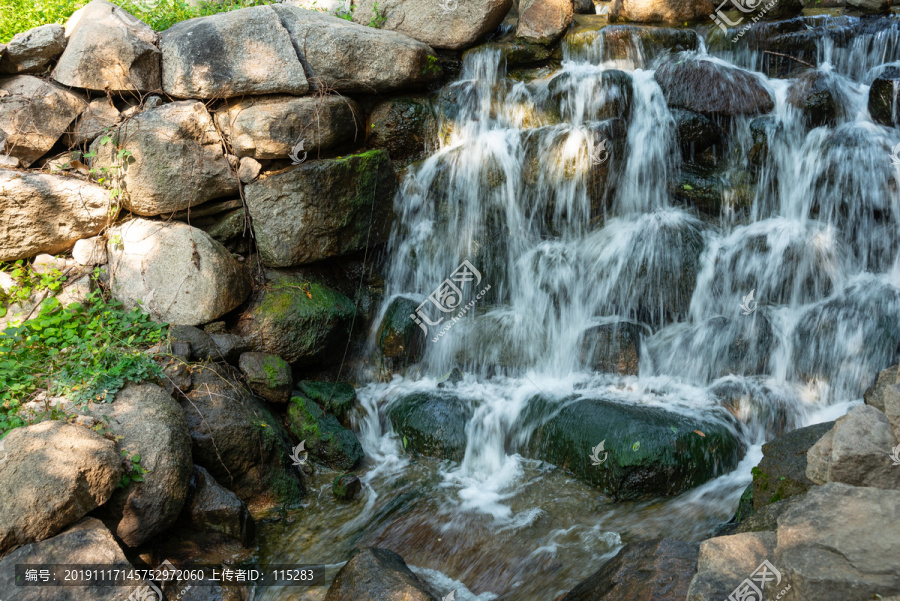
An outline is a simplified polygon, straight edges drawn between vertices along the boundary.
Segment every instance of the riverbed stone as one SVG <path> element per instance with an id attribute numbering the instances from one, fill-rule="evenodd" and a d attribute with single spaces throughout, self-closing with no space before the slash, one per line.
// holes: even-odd
<path id="1" fill-rule="evenodd" d="M 467 443 L 466 426 L 474 412 L 470 404 L 455 394 L 445 391 L 430 393 L 416 393 L 405 396 L 391 403 L 387 413 L 395 432 L 405 440 L 406 449 L 428 456 L 460 462 L 464 456 Z"/>
<path id="2" fill-rule="evenodd" d="M 193 371 L 193 390 L 180 402 L 189 426 L 195 463 L 203 467 L 221 484 L 233 492 L 251 509 L 269 507 L 275 504 L 293 505 L 299 502 L 305 491 L 302 475 L 291 466 L 289 438 L 283 426 L 240 381 L 239 372 L 230 366 L 219 364 L 209 364 Z"/>
<path id="3" fill-rule="evenodd" d="M 637 375 L 639 365 L 641 342 L 642 335 L 646 335 L 650 332 L 637 323 L 623 320 L 610 323 L 591 326 L 582 332 L 580 355 L 582 363 L 596 371 L 624 375 Z"/>
<path id="4" fill-rule="evenodd" d="M 400 296 L 392 300 L 385 312 L 376 335 L 377 345 L 384 357 L 392 361 L 397 367 L 417 362 L 424 352 L 427 335 L 411 318 L 420 303 L 414 299 Z"/>
<path id="5" fill-rule="evenodd" d="M 201 230 L 177 221 L 166 222 L 134 219 L 110 229 L 107 248 L 109 258 L 112 295 L 129 308 L 139 307 L 156 320 L 175 325 L 198 325 L 212 321 L 241 305 L 250 293 L 250 284 L 241 267 L 227 250 Z"/>
<path id="6" fill-rule="evenodd" d="M 190 435 L 184 413 L 170 394 L 154 383 L 130 384 L 116 394 L 112 403 L 97 405 L 92 412 L 95 417 L 105 416 L 106 428 L 121 438 L 119 449 L 126 452 L 125 463 L 130 466 L 132 457 L 140 456 L 139 466 L 147 471 L 140 482 L 133 482 L 115 492 L 109 501 L 96 513 L 125 545 L 136 548 L 173 525 L 185 503 L 192 467 Z"/>
<path id="7" fill-rule="evenodd" d="M 633 601 L 639 599 L 658 601 L 684 601 L 692 579 L 697 571 L 699 548 L 698 543 L 688 543 L 672 538 L 659 538 L 651 540 L 631 543 L 626 545 L 607 563 L 599 570 L 577 585 L 563 597 L 561 601 Z"/>
<path id="8" fill-rule="evenodd" d="M 868 110 L 873 120 L 877 123 L 891 127 L 900 123 L 900 110 L 897 96 L 900 89 L 900 68 L 891 66 L 884 69 L 873 82 L 869 90 L 868 101 Z"/>
<path id="9" fill-rule="evenodd" d="M 672 114 L 675 121 L 676 134 L 682 155 L 685 160 L 691 160 L 713 146 L 722 144 L 724 135 L 720 127 L 710 118 L 700 113 L 681 109 L 672 109 Z"/>
<path id="10" fill-rule="evenodd" d="M 4 97 L 0 105 L 0 138 L 5 139 L 5 149 L 0 154 L 8 154 L 19 159 L 26 168 L 48 152 L 63 135 L 72 123 L 89 106 L 83 96 L 30 75 L 0 78 L 0 96 Z"/>
<path id="11" fill-rule="evenodd" d="M 725 599 L 766 560 L 772 561 L 777 541 L 775 533 L 770 531 L 762 531 L 711 538 L 700 543 L 697 571 L 687 592 L 687 601 L 712 601 Z M 774 582 L 770 582 L 765 593 L 769 594 L 769 587 L 775 588 Z M 774 598 L 775 593 L 781 589 L 775 589 L 768 598 Z"/>
<path id="12" fill-rule="evenodd" d="M 7 43 L 5 52 L 0 57 L 0 73 L 18 74 L 37 73 L 43 70 L 55 59 L 61 55 L 66 46 L 65 28 L 57 23 L 39 26 L 17 34 Z"/>
<path id="13" fill-rule="evenodd" d="M 434 48 L 460 50 L 471 46 L 483 36 L 497 28 L 509 11 L 512 0 L 484 0 L 435 2 L 428 0 L 384 0 L 378 3 L 378 13 L 385 18 L 382 28 L 399 32 L 425 43 Z M 354 22 L 365 25 L 369 24 L 375 14 L 375 0 L 363 0 L 355 7 Z"/>
<path id="14" fill-rule="evenodd" d="M 325 413 L 320 405 L 306 398 L 300 396 L 291 398 L 287 416 L 288 427 L 298 440 L 305 441 L 305 447 L 312 456 L 332 468 L 344 471 L 353 470 L 362 459 L 364 455 L 361 444 L 354 433 L 340 424 L 334 416 Z"/>
<path id="15" fill-rule="evenodd" d="M 815 484 L 807 476 L 807 453 L 826 432 L 833 426 L 835 422 L 827 422 L 796 429 L 763 445 L 762 449 L 763 457 L 757 467 L 753 468 L 753 495 L 754 509 L 758 510 L 767 505 L 808 491 Z"/>
<path id="16" fill-rule="evenodd" d="M 396 178 L 389 156 L 383 150 L 374 150 L 365 153 L 342 158 L 311 161 L 246 186 L 245 192 L 248 209 L 253 220 L 256 239 L 263 264 L 270 267 L 296 266 L 359 251 L 367 246 L 388 240 L 393 213 L 393 198 L 396 185 Z"/>
<path id="17" fill-rule="evenodd" d="M 745 450 L 738 431 L 739 425 L 725 410 L 713 410 L 690 417 L 658 407 L 632 405 L 601 398 L 571 399 L 567 401 L 548 401 L 539 396 L 529 400 L 522 427 L 534 429 L 530 439 L 520 451 L 523 455 L 568 468 L 581 480 L 615 498 L 623 500 L 662 495 L 674 495 L 734 469 Z M 596 455 L 601 464 L 591 459 L 594 450 L 602 441 L 605 447 Z"/>
<path id="18" fill-rule="evenodd" d="M 17 546 L 47 539 L 109 500 L 115 491 L 123 470 L 120 457 L 113 442 L 86 428 L 59 421 L 48 421 L 37 424 L 13 429 L 3 438 L 5 461 L 0 462 L 0 519 L 0 556 Z"/>
<path id="19" fill-rule="evenodd" d="M 357 497 L 361 490 L 362 486 L 359 478 L 350 474 L 343 474 L 335 478 L 332 487 L 332 493 L 338 500 L 345 501 L 352 501 Z"/>
<path id="20" fill-rule="evenodd" d="M 518 6 L 519 14 L 516 36 L 527 42 L 549 45 L 555 42 L 568 28 L 572 22 L 574 11 L 573 2 L 569 0 L 521 0 Z"/>
<path id="21" fill-rule="evenodd" d="M 300 396 L 318 404 L 327 412 L 337 418 L 344 427 L 350 428 L 350 413 L 357 401 L 356 393 L 352 385 L 346 382 L 330 382 L 306 380 L 297 383 L 297 389 L 292 396 Z"/>
<path id="22" fill-rule="evenodd" d="M 276 355 L 256 352 L 244 352 L 239 359 L 239 367 L 252 391 L 265 400 L 274 403 L 285 403 L 290 399 L 293 382 L 290 365 L 285 361 Z"/>
<path id="23" fill-rule="evenodd" d="M 124 9 L 104 0 L 92 0 L 89 4 L 74 12 L 66 24 L 67 45 L 52 74 L 53 79 L 65 86 L 86 89 L 99 92 L 152 92 L 160 89 L 161 53 L 157 46 L 159 35 Z"/>
<path id="24" fill-rule="evenodd" d="M 194 466 L 190 481 L 189 497 L 186 506 L 186 511 L 190 517 L 190 528 L 208 532 L 218 532 L 234 538 L 246 547 L 251 545 L 255 536 L 255 522 L 244 503 L 236 495 L 219 484 L 203 467 Z"/>
<path id="25" fill-rule="evenodd" d="M 21 601 L 122 601 L 123 587 L 97 585 L 49 587 L 24 587 L 15 580 L 16 564 L 48 565 L 73 564 L 103 565 L 105 569 L 129 570 L 133 568 L 110 531 L 98 519 L 86 517 L 67 529 L 48 539 L 24 545 L 13 551 L 0 562 L 0 599 Z"/>
<path id="26" fill-rule="evenodd" d="M 637 0 L 614 0 L 610 7 L 608 17 L 610 22 L 665 23 L 681 23 L 689 21 L 696 21 L 708 18 L 715 10 L 715 5 L 708 0 L 651 0 L 647 1 Z"/>
<path id="27" fill-rule="evenodd" d="M 152 216 L 177 212 L 213 199 L 237 195 L 239 182 L 229 165 L 223 151 L 222 142 L 212 118 L 203 103 L 192 101 L 182 101 L 166 104 L 142 112 L 116 129 L 114 133 L 116 143 L 100 138 L 91 145 L 91 150 L 98 155 L 91 163 L 91 167 L 106 167 L 123 189 L 122 199 L 124 208 L 140 216 Z M 123 161 L 118 155 L 123 149 L 132 154 Z"/>
<path id="28" fill-rule="evenodd" d="M 876 594 L 886 597 L 900 594 L 900 572 L 896 568 L 896 541 L 900 539 L 900 497 L 895 490 L 852 486 L 842 483 L 831 482 L 821 486 L 813 487 L 801 500 L 778 519 L 777 542 L 773 563 L 796 592 L 793 598 L 799 600 L 862 601 Z"/>
<path id="29" fill-rule="evenodd" d="M 309 89 L 304 67 L 288 33 L 282 25 L 279 15 L 269 6 L 255 6 L 239 10 L 224 12 L 177 23 L 161 34 L 160 43 L 163 58 L 162 83 L 165 92 L 173 97 L 202 99 L 227 98 L 245 95 L 280 94 L 304 95 Z"/>
<path id="30" fill-rule="evenodd" d="M 299 143 L 303 143 L 302 151 L 297 154 L 301 159 L 305 152 L 310 159 L 315 157 L 316 152 L 364 138 L 361 108 L 354 100 L 337 95 L 329 95 L 297 98 L 288 96 L 277 95 L 236 99 L 229 102 L 217 111 L 216 120 L 238 157 L 251 157 L 255 159 L 284 159 L 290 156 Z"/>
<path id="31" fill-rule="evenodd" d="M 366 0 L 355 7 L 354 19 L 365 20 L 363 25 L 318 12 L 281 4 L 273 6 L 290 35 L 295 47 L 303 54 L 311 89 L 372 94 L 423 87 L 441 78 L 441 68 L 431 47 L 406 35 L 391 30 L 391 17 L 383 28 L 367 27 L 374 14 L 372 5 Z M 444 32 L 447 28 L 447 23 L 443 21 L 429 25 Z M 391 9 L 379 3 L 379 12 L 385 14 Z M 440 10 L 437 4 L 428 3 L 429 8 Z M 492 2 L 507 2 L 510 0 L 485 0 Z M 461 2 L 461 12 L 467 12 Z"/>
<path id="32" fill-rule="evenodd" d="M 108 191 L 98 185 L 77 179 L 54 175 L 0 169 L 0 197 L 6 202 L 0 203 L 0 261 L 11 261 L 28 258 L 42 252 L 59 253 L 69 248 L 79 239 L 99 234 L 108 223 L 111 204 Z"/>
<path id="33" fill-rule="evenodd" d="M 276 354 L 293 365 L 314 365 L 339 361 L 338 349 L 343 349 L 348 335 L 351 321 L 356 312 L 353 301 L 342 294 L 317 282 L 286 272 L 267 270 L 266 275 L 269 283 L 258 291 L 237 324 L 237 333 L 245 338 L 254 351 Z"/>
<path id="34" fill-rule="evenodd" d="M 437 601 L 438 597 L 433 592 L 430 587 L 411 571 L 399 555 L 389 550 L 375 547 L 367 547 L 363 549 L 341 568 L 328 590 L 324 601 L 383 601 L 387 600 L 420 601 Z"/>
<path id="35" fill-rule="evenodd" d="M 810 70 L 794 80 L 789 88 L 787 96 L 787 103 L 797 109 L 801 114 L 805 122 L 811 127 L 817 127 L 826 125 L 834 126 L 837 121 L 846 114 L 849 100 L 841 90 L 841 84 L 833 74 L 823 72 L 819 70 Z"/>
<path id="36" fill-rule="evenodd" d="M 774 101 L 770 93 L 757 77 L 750 72 L 731 66 L 700 58 L 680 56 L 664 64 L 657 69 L 654 76 L 661 88 L 670 107 L 686 109 L 709 115 L 731 116 L 736 115 L 751 115 L 770 112 L 774 107 Z"/>

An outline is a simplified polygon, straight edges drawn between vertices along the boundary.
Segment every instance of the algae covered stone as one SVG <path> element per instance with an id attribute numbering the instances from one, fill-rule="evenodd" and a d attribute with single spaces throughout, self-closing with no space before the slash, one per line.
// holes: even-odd
<path id="1" fill-rule="evenodd" d="M 290 402 L 288 413 L 288 424 L 290 429 L 298 439 L 305 442 L 305 447 L 309 453 L 330 467 L 345 470 L 353 469 L 364 456 L 362 446 L 352 431 L 340 425 L 335 417 L 324 412 L 321 406 L 311 400 L 300 397 L 293 397 Z"/>
<path id="2" fill-rule="evenodd" d="M 297 385 L 297 390 L 300 394 L 294 396 L 302 396 L 311 400 L 323 407 L 325 411 L 335 416 L 342 425 L 349 427 L 349 413 L 357 399 L 353 386 L 346 382 L 301 381 Z"/>

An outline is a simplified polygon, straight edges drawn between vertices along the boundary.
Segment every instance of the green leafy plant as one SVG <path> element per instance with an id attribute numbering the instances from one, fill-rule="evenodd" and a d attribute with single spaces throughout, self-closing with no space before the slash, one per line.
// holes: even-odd
<path id="1" fill-rule="evenodd" d="M 432 55 L 428 55 L 426 59 L 426 63 L 423 69 L 423 74 L 436 74 L 440 73 L 441 69 L 438 63 L 438 58 Z"/>
<path id="2" fill-rule="evenodd" d="M 57 292 L 65 281 L 63 274 L 58 269 L 53 268 L 43 273 L 36 272 L 26 261 L 18 260 L 12 263 L 0 264 L 0 271 L 7 273 L 16 283 L 7 291 L 0 289 L 0 317 L 5 316 L 9 305 L 26 302 L 31 299 L 34 294 L 46 291 L 51 292 Z"/>
<path id="3" fill-rule="evenodd" d="M 126 470 L 118 484 L 118 488 L 124 488 L 133 482 L 143 482 L 143 475 L 150 472 L 140 465 L 141 455 L 139 454 L 130 455 L 124 448 L 121 452 L 126 464 L 130 466 L 130 470 Z"/>
<path id="4" fill-rule="evenodd" d="M 63 396 L 75 403 L 90 401 L 107 401 L 127 383 L 158 379 L 162 370 L 144 349 L 162 340 L 167 326 L 154 323 L 138 309 L 126 310 L 116 301 L 105 299 L 98 290 L 88 294 L 84 303 L 74 303 L 64 308 L 55 297 L 44 300 L 37 315 L 19 325 L 8 328 L 0 334 L 0 434 L 26 423 L 18 414 L 19 408 L 43 392 L 53 396 Z"/>
<path id="5" fill-rule="evenodd" d="M 375 2 L 373 6 L 373 15 L 369 23 L 369 27 L 380 28 L 383 26 L 387 19 L 386 15 L 384 13 L 379 11 L 377 2 Z"/>

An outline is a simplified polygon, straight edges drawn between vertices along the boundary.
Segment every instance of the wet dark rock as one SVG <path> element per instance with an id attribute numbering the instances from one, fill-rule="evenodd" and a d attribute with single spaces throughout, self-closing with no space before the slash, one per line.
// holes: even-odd
<path id="1" fill-rule="evenodd" d="M 547 111 L 558 111 L 563 119 L 572 119 L 579 106 L 576 96 L 581 94 L 583 89 L 588 88 L 591 100 L 582 119 L 588 121 L 601 121 L 613 118 L 621 118 L 626 120 L 630 119 L 633 91 L 633 83 L 631 75 L 623 71 L 612 69 L 601 72 L 599 77 L 594 73 L 577 74 L 570 71 L 564 72 L 553 79 L 548 86 Z"/>
<path id="2" fill-rule="evenodd" d="M 854 9 L 866 14 L 881 14 L 889 12 L 892 4 L 891 0 L 847 0 L 847 7 Z"/>
<path id="3" fill-rule="evenodd" d="M 711 147 L 723 144 L 724 140 L 721 128 L 711 119 L 701 113 L 680 109 L 673 109 L 672 114 L 675 120 L 676 135 L 683 158 L 689 161 L 698 156 Z"/>
<path id="4" fill-rule="evenodd" d="M 332 492 L 337 499 L 344 501 L 350 501 L 356 498 L 361 490 L 361 483 L 358 477 L 348 474 L 343 474 L 335 478 L 332 487 Z"/>
<path id="5" fill-rule="evenodd" d="M 727 534 L 738 534 L 746 532 L 760 532 L 777 530 L 777 521 L 780 516 L 793 506 L 802 500 L 806 493 L 800 493 L 783 500 L 766 505 L 740 521 L 733 530 Z"/>
<path id="6" fill-rule="evenodd" d="M 342 350 L 348 336 L 351 321 L 356 311 L 353 301 L 342 294 L 315 281 L 290 273 L 271 270 L 266 272 L 268 282 L 257 293 L 237 324 L 237 330 L 256 351 L 274 354 L 293 364 L 304 366 L 339 362 L 341 355 L 338 351 Z"/>
<path id="7" fill-rule="evenodd" d="M 753 145 L 747 154 L 750 164 L 759 167 L 765 164 L 768 155 L 769 145 L 773 135 L 783 132 L 783 126 L 775 116 L 768 115 L 755 118 L 750 123 L 750 127 L 753 143 Z"/>
<path id="8" fill-rule="evenodd" d="M 668 191 L 677 201 L 689 207 L 695 208 L 705 215 L 716 217 L 720 215 L 724 199 L 724 188 L 723 181 L 714 170 L 690 164 L 684 164 L 677 180 L 669 182 Z"/>
<path id="9" fill-rule="evenodd" d="M 239 367 L 252 391 L 265 400 L 275 403 L 285 403 L 290 399 L 293 382 L 290 365 L 278 356 L 265 353 L 251 352 L 246 352 L 240 355 Z"/>
<path id="10" fill-rule="evenodd" d="M 206 469 L 213 477 L 250 506 L 267 506 L 273 504 L 297 504 L 304 493 L 304 485 L 300 474 L 291 466 L 289 438 L 283 427 L 241 382 L 237 370 L 226 365 L 214 364 L 193 370 L 194 388 L 181 403 L 191 433 L 194 461 Z"/>
<path id="11" fill-rule="evenodd" d="M 875 122 L 891 127 L 900 123 L 900 102 L 898 102 L 898 90 L 900 90 L 900 67 L 888 67 L 874 80 L 869 90 L 868 103 L 869 112 Z"/>
<path id="12" fill-rule="evenodd" d="M 602 568 L 577 585 L 563 597 L 561 601 L 634 601 L 638 600 L 669 601 L 684 601 L 691 580 L 696 572 L 699 549 L 699 543 L 688 543 L 672 538 L 659 538 L 627 544 Z"/>
<path id="13" fill-rule="evenodd" d="M 223 361 L 224 359 L 214 341 L 208 333 L 194 326 L 188 326 L 176 325 L 169 328 L 170 339 L 175 343 L 189 344 L 190 350 L 190 359 L 194 361 Z"/>
<path id="14" fill-rule="evenodd" d="M 583 332 L 581 340 L 581 361 L 588 366 L 596 371 L 624 375 L 638 375 L 641 343 L 641 336 L 650 332 L 637 323 L 622 320 L 610 323 L 593 326 Z"/>
<path id="15" fill-rule="evenodd" d="M 592 0 L 576 0 L 573 2 L 573 6 L 575 14 L 595 14 L 596 8 Z"/>
<path id="16" fill-rule="evenodd" d="M 579 479 L 617 499 L 624 500 L 661 495 L 674 495 L 733 469 L 746 449 L 738 436 L 739 423 L 724 412 L 713 411 L 704 416 L 690 417 L 656 407 L 632 405 L 604 399 L 583 399 L 549 404 L 538 397 L 531 400 L 524 424 L 534 423 L 537 427 L 521 453 L 571 470 Z M 605 449 L 599 453 L 600 465 L 591 459 L 592 452 L 603 441 Z"/>
<path id="17" fill-rule="evenodd" d="M 419 304 L 416 300 L 406 297 L 396 297 L 390 304 L 383 318 L 376 335 L 378 347 L 386 358 L 393 359 L 397 367 L 416 362 L 420 359 L 425 347 L 427 335 L 411 318 Z"/>
<path id="18" fill-rule="evenodd" d="M 603 37 L 606 50 L 610 59 L 623 59 L 635 56 L 635 51 L 639 50 L 645 61 L 651 61 L 662 53 L 670 52 L 693 51 L 699 47 L 699 37 L 692 29 L 681 29 L 657 27 L 649 27 L 629 25 L 611 25 L 600 30 L 599 34 Z"/>
<path id="19" fill-rule="evenodd" d="M 304 441 L 306 450 L 315 458 L 334 469 L 351 470 L 361 461 L 364 455 L 361 444 L 354 433 L 341 425 L 335 417 L 324 412 L 321 406 L 307 398 L 293 397 L 290 401 L 287 417 L 287 423 L 290 430 L 299 440 Z"/>
<path id="20" fill-rule="evenodd" d="M 791 86 L 788 91 L 787 102 L 800 111 L 805 122 L 812 127 L 827 125 L 833 125 L 845 115 L 848 99 L 840 87 L 835 75 L 816 70 L 808 72 L 800 76 Z"/>
<path id="21" fill-rule="evenodd" d="M 481 51 L 486 48 L 496 48 L 500 50 L 508 68 L 545 63 L 553 54 L 553 47 L 530 42 L 520 39 L 514 39 L 497 42 L 492 42 L 467 50 L 463 55 L 464 59 L 468 54 Z"/>
<path id="22" fill-rule="evenodd" d="M 340 423 L 346 427 L 350 426 L 349 414 L 357 400 L 353 386 L 346 382 L 334 382 L 302 381 L 297 384 L 297 390 L 294 395 L 306 398 L 318 404 L 327 412 L 337 418 Z"/>
<path id="23" fill-rule="evenodd" d="M 806 475 L 808 450 L 833 426 L 834 422 L 825 423 L 799 428 L 762 446 L 763 457 L 758 466 L 753 469 L 753 503 L 756 512 L 767 505 L 808 491 L 814 484 Z"/>
<path id="24" fill-rule="evenodd" d="M 437 601 L 438 597 L 407 566 L 402 557 L 391 551 L 375 547 L 368 547 L 363 549 L 340 570 L 328 590 L 324 601 Z"/>
<path id="25" fill-rule="evenodd" d="M 232 492 L 222 487 L 203 467 L 195 466 L 190 482 L 190 495 L 186 507 L 190 520 L 190 527 L 196 530 L 222 533 L 238 540 L 246 547 L 251 545 L 255 536 L 255 522 L 244 503 Z"/>
<path id="26" fill-rule="evenodd" d="M 727 376 L 715 382 L 709 389 L 710 393 L 717 397 L 723 406 L 749 426 L 759 426 L 767 436 L 779 437 L 792 430 L 800 423 L 803 417 L 797 406 L 796 398 L 788 394 L 782 389 L 768 383 L 767 378 L 749 378 L 733 376 Z M 770 337 L 765 340 L 764 344 L 772 344 Z"/>
<path id="27" fill-rule="evenodd" d="M 392 403 L 388 411 L 388 416 L 396 433 L 405 440 L 407 450 L 442 459 L 461 461 L 464 455 L 467 442 L 465 427 L 473 413 L 472 408 L 464 401 L 451 393 L 443 391 L 439 393 L 417 393 L 406 396 Z"/>
<path id="28" fill-rule="evenodd" d="M 432 110 L 426 98 L 417 96 L 392 98 L 376 105 L 369 116 L 366 132 L 366 142 L 369 147 L 386 149 L 392 160 L 412 160 L 424 157 L 429 150 L 435 146 L 434 136 L 436 132 Z"/>
<path id="29" fill-rule="evenodd" d="M 726 116 L 767 113 L 775 107 L 772 96 L 757 77 L 749 72 L 732 66 L 700 58 L 682 55 L 677 58 L 659 67 L 655 73 L 655 78 L 662 90 L 670 107 L 686 109 L 709 115 L 721 115 Z"/>

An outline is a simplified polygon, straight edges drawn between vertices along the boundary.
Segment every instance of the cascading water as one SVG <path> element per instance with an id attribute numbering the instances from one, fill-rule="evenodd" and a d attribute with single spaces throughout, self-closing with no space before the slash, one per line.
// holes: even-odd
<path id="1" fill-rule="evenodd" d="M 342 545 L 315 543 L 307 534 L 286 535 L 291 561 L 335 562 L 360 541 L 393 547 L 444 592 L 458 588 L 457 599 L 472 598 L 462 585 L 482 596 L 511 591 L 525 600 L 552 598 L 592 572 L 626 540 L 670 535 L 696 541 L 731 516 L 766 440 L 797 427 L 841 416 L 880 370 L 895 361 L 900 330 L 900 170 L 889 161 L 897 131 L 873 123 L 864 104 L 874 68 L 900 58 L 896 24 L 878 33 L 861 32 L 852 44 L 836 49 L 827 38 L 817 42 L 818 69 L 841 103 L 835 123 L 812 128 L 788 100 L 789 82 L 754 74 L 775 100 L 775 109 L 762 121 L 739 115 L 727 122 L 728 152 L 717 157 L 720 178 L 728 179 L 718 216 L 703 215 L 673 197 L 671 185 L 683 168 L 674 115 L 653 75 L 665 54 L 636 34 L 616 53 L 597 31 L 572 36 L 559 71 L 525 82 L 509 77 L 499 49 L 468 52 L 459 80 L 443 89 L 438 102 L 440 147 L 431 157 L 409 169 L 394 203 L 397 220 L 390 244 L 384 310 L 399 297 L 410 299 L 434 322 L 441 316 L 427 297 L 466 260 L 474 268 L 458 306 L 470 306 L 461 320 L 430 326 L 418 364 L 391 378 L 373 366 L 355 423 L 367 454 L 364 499 L 351 514 L 312 497 L 315 528 L 337 524 Z M 736 469 L 666 501 L 614 502 L 556 468 L 523 456 L 536 427 L 535 413 L 556 411 L 574 399 L 599 395 L 625 405 L 662 408 L 674 415 L 701 416 L 735 432 L 747 449 Z M 464 447 L 456 461 L 415 459 L 404 451 L 406 440 L 394 433 L 388 413 L 399 401 L 415 394 L 453 394 L 466 414 Z M 608 324 L 637 328 L 640 359 L 628 376 L 600 372 L 591 360 L 592 331 Z M 762 52 L 727 50 L 709 56 L 702 41 L 686 57 L 762 69 Z M 761 134 L 766 144 L 752 193 L 741 192 L 730 177 L 742 170 Z M 736 429 L 725 418 L 729 413 L 741 420 Z M 463 377 L 445 379 L 457 367 Z"/>

